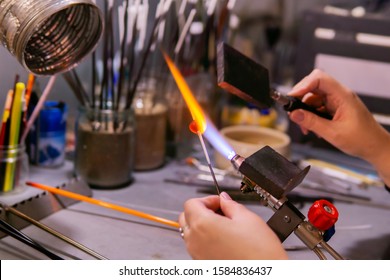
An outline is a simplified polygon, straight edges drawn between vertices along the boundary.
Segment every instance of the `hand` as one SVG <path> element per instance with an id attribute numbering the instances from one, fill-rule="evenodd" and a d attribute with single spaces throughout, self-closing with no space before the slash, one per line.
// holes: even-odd
<path id="1" fill-rule="evenodd" d="M 290 113 L 290 119 L 299 125 L 305 134 L 310 130 L 344 152 L 351 155 L 360 157 L 369 161 L 378 151 L 378 145 L 386 143 L 390 145 L 388 133 L 376 121 L 367 108 L 355 93 L 342 85 L 330 76 L 319 70 L 315 70 L 307 76 L 295 86 L 289 94 L 302 99 L 302 101 L 318 108 L 323 107 L 333 116 L 333 120 L 327 120 L 317 116 L 307 111 L 301 110 L 297 110 Z"/>
<path id="2" fill-rule="evenodd" d="M 283 248 L 281 243 L 275 234 L 259 216 L 252 212 L 242 205 L 232 200 L 224 191 L 220 196 L 212 196 L 196 199 L 191 199 L 186 202 L 184 206 L 184 212 L 180 215 L 179 220 L 180 225 L 184 230 L 183 237 L 190 255 L 195 259 L 287 259 L 287 255 Z M 215 213 L 220 210 L 224 215 Z"/>
<path id="3" fill-rule="evenodd" d="M 390 156 L 390 135 L 374 118 L 367 108 L 356 94 L 342 85 L 330 76 L 319 70 L 314 70 L 293 88 L 289 95 L 301 98 L 303 102 L 307 103 L 315 107 L 324 109 L 333 116 L 333 120 L 327 120 L 307 111 L 301 110 L 296 110 L 290 113 L 290 119 L 299 125 L 305 134 L 310 130 L 330 143 L 345 153 L 362 158 L 372 164 L 387 185 L 390 185 L 390 162 L 388 159 Z"/>

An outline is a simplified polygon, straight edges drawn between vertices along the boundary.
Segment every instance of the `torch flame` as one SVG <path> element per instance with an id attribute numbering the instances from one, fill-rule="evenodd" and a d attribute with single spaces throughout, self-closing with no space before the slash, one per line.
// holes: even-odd
<path id="1" fill-rule="evenodd" d="M 207 127 L 205 114 L 197 101 L 194 96 L 184 78 L 173 62 L 165 52 L 162 53 L 168 66 L 172 74 L 181 93 L 188 107 L 191 114 L 192 118 L 196 123 L 199 132 L 203 134 Z"/>
<path id="2" fill-rule="evenodd" d="M 191 114 L 193 121 L 197 125 L 191 124 L 190 129 L 191 131 L 200 135 L 204 135 L 208 141 L 212 144 L 212 146 L 228 159 L 231 160 L 235 154 L 234 150 L 232 148 L 226 140 L 222 136 L 212 122 L 208 119 L 206 115 L 192 93 L 189 87 L 184 78 L 172 61 L 164 51 L 162 51 L 163 55 L 168 66 L 184 99 Z"/>

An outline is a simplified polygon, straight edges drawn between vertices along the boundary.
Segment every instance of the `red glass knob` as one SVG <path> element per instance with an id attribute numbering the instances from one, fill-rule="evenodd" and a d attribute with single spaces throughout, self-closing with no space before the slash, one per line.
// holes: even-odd
<path id="1" fill-rule="evenodd" d="M 333 204 L 326 200 L 316 200 L 310 208 L 308 214 L 308 219 L 310 223 L 320 230 L 324 231 L 328 229 L 334 225 L 338 219 L 339 214 L 336 208 Z"/>

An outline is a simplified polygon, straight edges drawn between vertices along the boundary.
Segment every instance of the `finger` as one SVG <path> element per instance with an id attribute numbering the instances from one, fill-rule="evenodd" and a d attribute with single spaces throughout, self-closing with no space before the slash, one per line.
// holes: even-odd
<path id="1" fill-rule="evenodd" d="M 320 96 L 316 95 L 312 93 L 307 93 L 302 99 L 303 102 L 311 106 L 316 108 L 321 107 L 324 105 L 324 99 Z"/>
<path id="2" fill-rule="evenodd" d="M 333 132 L 332 132 L 334 128 L 330 125 L 331 121 L 320 117 L 308 111 L 300 109 L 296 110 L 295 110 L 289 114 L 291 120 L 300 125 L 304 132 L 305 131 L 309 130 L 326 139 L 332 137 Z"/>
<path id="3" fill-rule="evenodd" d="M 302 127 L 301 125 L 300 128 L 300 129 L 303 135 L 308 135 L 309 131 L 307 129 Z"/>
<path id="4" fill-rule="evenodd" d="M 345 88 L 336 80 L 321 70 L 315 69 L 307 76 L 294 86 L 292 90 L 287 94 L 298 97 L 301 97 L 310 92 L 320 95 L 326 95 L 331 96 L 337 94 L 341 91 L 345 91 Z"/>
<path id="5" fill-rule="evenodd" d="M 220 198 L 220 203 L 221 209 L 225 217 L 232 219 L 236 218 L 237 216 L 239 217 L 244 212 L 249 211 L 246 207 L 241 204 L 238 203 L 233 200 L 225 193 L 221 193 Z"/>
<path id="6" fill-rule="evenodd" d="M 190 227 L 192 219 L 200 218 L 205 215 L 214 214 L 220 207 L 220 201 L 219 196 L 215 195 L 213 196 L 208 196 L 203 198 L 191 199 L 185 202 L 184 207 L 185 220 L 186 220 L 188 226 L 189 224 Z"/>

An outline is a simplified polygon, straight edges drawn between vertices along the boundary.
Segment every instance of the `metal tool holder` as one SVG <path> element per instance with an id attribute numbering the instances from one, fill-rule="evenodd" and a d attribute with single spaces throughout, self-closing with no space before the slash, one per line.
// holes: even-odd
<path id="1" fill-rule="evenodd" d="M 46 192 L 41 192 L 41 193 L 9 206 L 11 206 L 16 209 L 35 220 L 39 221 L 44 218 L 77 202 L 72 199 L 60 196 L 53 195 Z M 73 178 L 68 182 L 57 187 L 63 189 L 88 196 L 92 196 L 92 192 L 88 185 L 84 181 Z M 18 229 L 22 229 L 30 224 L 30 223 L 15 216 L 0 208 L 0 218 L 11 224 Z M 0 238 L 7 236 L 7 235 L 0 231 Z"/>
<path id="2" fill-rule="evenodd" d="M 276 234 L 282 242 L 293 232 L 307 247 L 317 254 L 320 259 L 327 259 L 321 249 L 325 250 L 335 259 L 343 259 L 326 241 L 331 238 L 333 225 L 337 218 L 331 221 L 335 217 L 331 215 L 329 220 L 327 214 L 331 214 L 338 211 L 329 202 L 324 205 L 320 204 L 320 214 L 314 213 L 314 217 L 311 221 L 307 221 L 304 215 L 291 203 L 287 199 L 286 194 L 300 184 L 309 171 L 309 166 L 302 170 L 267 145 L 247 158 L 236 155 L 231 159 L 233 166 L 244 175 L 242 182 L 241 190 L 243 193 L 256 192 L 261 198 L 263 203 L 275 212 L 267 223 Z M 317 224 L 326 226 L 320 229 L 313 224 L 313 220 Z"/>

